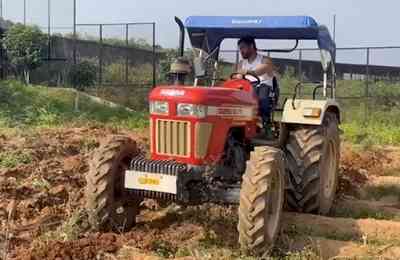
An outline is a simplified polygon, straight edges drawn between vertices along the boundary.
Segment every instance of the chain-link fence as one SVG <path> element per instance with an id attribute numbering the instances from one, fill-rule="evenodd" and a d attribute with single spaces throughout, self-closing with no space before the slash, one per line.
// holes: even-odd
<path id="1" fill-rule="evenodd" d="M 400 115 L 400 47 L 390 47 L 337 48 L 336 66 L 337 86 L 337 99 L 342 107 L 344 122 L 356 121 L 365 122 L 373 120 L 387 119 L 387 117 L 395 117 Z M 321 82 L 323 73 L 320 61 L 320 51 L 317 49 L 299 49 L 289 53 L 285 53 L 265 52 L 264 55 L 271 57 L 279 75 L 283 102 L 285 98 L 292 98 L 294 91 L 294 87 L 298 81 L 306 83 Z M 225 77 L 233 70 L 234 65 L 238 63 L 241 57 L 237 50 L 223 50 L 220 55 L 224 61 L 232 65 L 226 70 Z M 310 97 L 313 84 L 309 84 L 309 89 L 303 92 L 306 96 Z"/>
<path id="2" fill-rule="evenodd" d="M 122 104 L 137 109 L 144 108 L 149 89 L 156 84 L 156 76 L 160 55 L 159 48 L 156 44 L 155 34 L 156 26 L 154 22 L 144 23 L 92 24 L 75 24 L 74 19 L 76 12 L 74 0 L 66 1 L 42 0 L 40 7 L 31 1 L 21 0 L 0 0 L 0 11 L 2 19 L 1 27 L 5 29 L 15 23 L 38 26 L 48 38 L 44 47 L 43 65 L 31 73 L 31 82 L 37 84 L 62 87 L 67 86 L 73 87 L 68 79 L 68 74 L 72 66 L 87 60 L 96 67 L 96 78 L 95 85 L 86 90 L 90 93 Z M 13 77 L 12 69 L 2 49 L 0 53 L 1 63 L 1 78 Z"/>
<path id="3" fill-rule="evenodd" d="M 73 49 L 73 62 L 78 63 L 85 60 L 90 61 L 96 65 L 97 71 L 96 87 L 89 91 L 100 97 L 105 97 L 110 100 L 117 101 L 121 104 L 136 108 L 143 108 L 146 104 L 146 98 L 149 88 L 156 85 L 157 68 L 160 54 L 156 45 L 155 32 L 156 27 L 155 23 L 129 23 L 125 24 L 76 24 L 76 37 L 71 38 L 69 43 Z"/>
<path id="4" fill-rule="evenodd" d="M 133 85 L 141 87 L 155 85 L 156 77 L 156 70 L 157 57 L 155 39 L 155 23 L 132 23 L 130 24 L 77 24 L 77 36 L 75 54 L 75 61 L 78 62 L 86 59 L 91 60 L 99 67 L 97 85 Z"/>

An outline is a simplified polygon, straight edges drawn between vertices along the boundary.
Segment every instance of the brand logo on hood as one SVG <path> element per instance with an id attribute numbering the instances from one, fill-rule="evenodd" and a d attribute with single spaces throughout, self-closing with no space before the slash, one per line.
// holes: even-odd
<path id="1" fill-rule="evenodd" d="M 161 90 L 160 94 L 164 96 L 183 96 L 185 95 L 185 91 L 183 90 L 165 89 L 162 89 L 164 90 Z"/>
<path id="2" fill-rule="evenodd" d="M 232 24 L 254 24 L 258 25 L 262 23 L 262 19 L 233 19 L 232 22 Z"/>

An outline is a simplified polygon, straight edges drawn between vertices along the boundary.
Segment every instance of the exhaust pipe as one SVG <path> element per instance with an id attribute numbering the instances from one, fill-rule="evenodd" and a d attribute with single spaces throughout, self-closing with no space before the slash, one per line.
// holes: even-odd
<path id="1" fill-rule="evenodd" d="M 183 22 L 177 17 L 175 17 L 175 21 L 178 25 L 180 30 L 179 43 L 179 53 L 180 57 L 182 57 L 184 56 L 184 52 L 185 34 L 185 30 Z"/>

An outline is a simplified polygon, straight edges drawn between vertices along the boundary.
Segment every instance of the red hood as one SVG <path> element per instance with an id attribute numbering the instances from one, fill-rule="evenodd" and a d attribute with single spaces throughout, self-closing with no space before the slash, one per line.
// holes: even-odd
<path id="1" fill-rule="evenodd" d="M 152 90 L 149 96 L 150 101 L 160 100 L 161 101 L 170 101 L 175 102 L 196 104 L 209 105 L 220 105 L 224 104 L 237 105 L 244 105 L 257 106 L 257 100 L 253 91 L 246 91 L 237 89 L 220 87 L 203 87 L 173 86 L 159 86 Z"/>

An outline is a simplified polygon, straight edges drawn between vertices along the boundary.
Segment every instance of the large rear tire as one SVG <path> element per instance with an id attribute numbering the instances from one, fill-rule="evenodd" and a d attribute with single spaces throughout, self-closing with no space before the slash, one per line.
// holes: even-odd
<path id="1" fill-rule="evenodd" d="M 273 246 L 280 229 L 280 224 L 284 199 L 284 178 L 285 170 L 283 156 L 280 149 L 269 147 L 256 147 L 254 152 L 251 153 L 250 159 L 247 163 L 246 171 L 243 177 L 242 185 L 240 193 L 239 220 L 238 226 L 239 236 L 239 242 L 242 248 L 257 254 L 268 252 Z"/>
<path id="2" fill-rule="evenodd" d="M 286 152 L 288 165 L 287 172 L 288 180 L 286 197 L 288 209 L 294 211 L 308 213 L 313 213 L 325 215 L 329 213 L 335 197 L 338 181 L 338 173 L 340 157 L 340 140 L 337 115 L 327 112 L 321 126 L 299 126 L 290 131 L 286 148 Z"/>
<path id="3" fill-rule="evenodd" d="M 132 228 L 136 222 L 136 216 L 139 210 L 139 201 L 130 199 L 124 192 L 124 173 L 128 168 L 131 160 L 138 152 L 136 142 L 130 138 L 125 136 L 113 136 L 96 151 L 90 163 L 89 173 L 86 177 L 87 185 L 85 189 L 87 209 L 89 217 L 89 221 L 93 229 L 97 231 L 114 231 L 123 232 Z"/>

